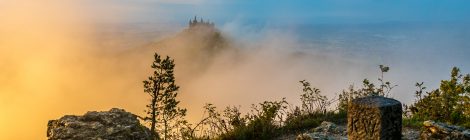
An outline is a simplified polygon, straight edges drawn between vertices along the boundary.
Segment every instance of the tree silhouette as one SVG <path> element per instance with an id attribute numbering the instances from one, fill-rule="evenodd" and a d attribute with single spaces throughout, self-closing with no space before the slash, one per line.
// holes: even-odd
<path id="1" fill-rule="evenodd" d="M 160 55 L 155 52 L 154 59 L 155 59 L 151 67 L 154 71 L 152 75 L 147 80 L 143 81 L 144 85 L 144 91 L 151 96 L 151 102 L 147 106 L 146 112 L 148 116 L 144 119 L 152 124 L 150 128 L 152 132 L 156 132 L 154 137 L 159 138 L 157 131 L 163 134 L 163 139 L 167 139 L 176 137 L 176 133 L 173 128 L 177 127 L 181 123 L 187 122 L 182 119 L 186 114 L 186 109 L 182 109 L 178 107 L 179 101 L 175 100 L 178 94 L 177 92 L 179 88 L 175 83 L 174 72 L 174 66 L 175 68 L 174 60 L 167 56 L 165 59 L 161 59 Z"/>

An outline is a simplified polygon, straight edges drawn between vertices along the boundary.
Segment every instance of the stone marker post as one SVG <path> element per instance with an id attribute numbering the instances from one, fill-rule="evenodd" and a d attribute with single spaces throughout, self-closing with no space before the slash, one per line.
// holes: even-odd
<path id="1" fill-rule="evenodd" d="M 367 97 L 359 98 L 352 101 L 348 106 L 348 127 L 347 131 L 348 135 L 348 139 L 353 140 L 392 140 L 401 139 L 402 121 L 402 106 L 400 102 L 394 99 L 377 96 L 369 96 Z"/>

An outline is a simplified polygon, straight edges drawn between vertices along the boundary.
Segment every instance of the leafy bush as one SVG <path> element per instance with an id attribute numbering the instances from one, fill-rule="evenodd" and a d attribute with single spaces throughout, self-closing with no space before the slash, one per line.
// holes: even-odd
<path id="1" fill-rule="evenodd" d="M 310 83 L 305 80 L 301 80 L 303 81 L 299 81 L 302 85 L 303 89 L 302 90 L 303 92 L 300 96 L 301 103 L 301 107 L 295 106 L 289 113 L 288 111 L 286 119 L 283 124 L 282 129 L 284 133 L 295 133 L 304 131 L 318 126 L 323 121 L 332 121 L 338 123 L 344 123 L 346 119 L 346 115 L 344 114 L 335 113 L 334 111 L 327 111 L 328 107 L 335 101 L 334 99 L 330 100 L 325 96 L 321 94 L 320 90 L 311 86 Z"/>
<path id="2" fill-rule="evenodd" d="M 422 87 L 423 83 L 416 83 L 417 88 L 419 89 L 415 92 L 416 102 L 409 107 L 412 115 L 411 118 L 415 120 L 432 120 L 450 123 L 451 124 L 462 125 L 466 127 L 470 127 L 470 74 L 463 76 L 458 68 L 454 67 L 451 72 L 451 76 L 449 80 L 442 80 L 439 89 L 432 90 L 431 92 L 427 92 L 423 96 L 423 91 L 426 87 Z"/>
<path id="3" fill-rule="evenodd" d="M 328 121 L 340 124 L 346 123 L 346 113 L 342 112 L 328 111 L 328 107 L 336 100 L 329 100 L 326 96 L 322 95 L 319 89 L 311 87 L 310 83 L 305 80 L 300 81 L 302 88 L 302 94 L 299 96 L 302 103 L 301 106 L 296 106 L 289 111 L 286 110 L 288 104 L 285 100 L 270 102 L 271 101 L 266 101 L 257 105 L 253 105 L 252 108 L 251 113 L 244 117 L 240 117 L 240 113 L 235 108 L 231 110 L 226 108 L 226 115 L 233 129 L 225 134 L 222 134 L 218 139 L 270 139 L 283 134 L 298 133 L 319 126 L 324 121 Z"/>
<path id="4" fill-rule="evenodd" d="M 224 134 L 220 135 L 219 139 L 270 139 L 276 136 L 278 136 L 281 124 L 282 124 L 282 117 L 284 113 L 283 111 L 287 108 L 287 103 L 284 98 L 280 101 L 266 101 L 257 105 L 252 105 L 252 109 L 250 114 L 248 114 L 242 119 L 237 111 L 232 111 L 231 115 L 226 116 L 232 116 L 228 120 L 232 120 L 231 123 L 234 129 Z M 239 120 L 245 120 L 248 122 L 244 123 Z"/>

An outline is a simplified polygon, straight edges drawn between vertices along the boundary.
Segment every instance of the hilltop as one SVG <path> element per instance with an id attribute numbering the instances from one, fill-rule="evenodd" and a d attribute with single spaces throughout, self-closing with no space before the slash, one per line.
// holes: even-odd
<path id="1" fill-rule="evenodd" d="M 186 74 L 191 73 L 188 75 L 194 76 L 194 73 L 201 72 L 205 69 L 214 61 L 216 56 L 220 55 L 224 52 L 229 52 L 236 51 L 229 38 L 220 31 L 213 22 L 205 21 L 202 19 L 198 20 L 195 18 L 188 23 L 187 27 L 183 29 L 179 32 L 173 35 L 160 40 L 149 43 L 149 44 L 126 53 L 131 55 L 132 58 L 138 58 L 144 56 L 152 56 L 156 52 L 165 56 L 167 55 L 172 57 L 179 64 L 176 70 L 178 74 L 176 74 L 186 78 Z"/>

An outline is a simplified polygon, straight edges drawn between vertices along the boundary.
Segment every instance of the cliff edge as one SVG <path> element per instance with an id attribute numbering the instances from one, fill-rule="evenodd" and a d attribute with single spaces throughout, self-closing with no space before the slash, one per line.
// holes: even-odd
<path id="1" fill-rule="evenodd" d="M 149 129 L 142 125 L 140 123 L 136 115 L 129 113 L 122 109 L 114 108 L 108 111 L 96 112 L 98 111 L 92 111 L 88 112 L 82 116 L 66 115 L 57 120 L 50 120 L 48 123 L 47 133 L 47 137 L 49 140 L 70 139 L 75 139 L 79 140 L 86 139 L 114 139 L 119 140 L 123 139 L 144 140 L 152 140 L 152 133 Z"/>

